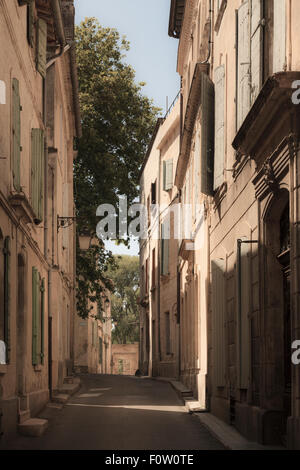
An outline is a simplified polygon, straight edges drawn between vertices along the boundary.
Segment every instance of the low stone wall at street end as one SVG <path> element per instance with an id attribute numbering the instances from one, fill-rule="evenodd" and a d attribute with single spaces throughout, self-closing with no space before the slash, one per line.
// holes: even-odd
<path id="1" fill-rule="evenodd" d="M 139 350 L 139 343 L 132 344 L 112 344 L 112 373 L 115 375 L 134 375 L 138 368 Z"/>

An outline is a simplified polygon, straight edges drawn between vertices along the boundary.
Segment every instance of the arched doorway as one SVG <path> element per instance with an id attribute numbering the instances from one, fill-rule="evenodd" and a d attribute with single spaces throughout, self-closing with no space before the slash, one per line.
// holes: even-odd
<path id="1" fill-rule="evenodd" d="M 265 340 L 264 344 L 265 352 L 265 408 L 277 412 L 281 418 L 276 420 L 276 424 L 272 424 L 272 432 L 275 441 L 286 444 L 287 420 L 291 413 L 291 304 L 290 299 L 291 295 L 290 242 L 290 214 L 289 191 L 281 190 L 273 199 L 265 217 L 265 245 L 266 250 L 265 265 L 266 271 L 265 294 L 265 314 L 264 318 Z"/>

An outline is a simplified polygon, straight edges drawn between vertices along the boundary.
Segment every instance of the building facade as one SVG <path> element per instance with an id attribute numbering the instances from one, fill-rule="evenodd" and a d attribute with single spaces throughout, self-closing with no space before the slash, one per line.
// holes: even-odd
<path id="1" fill-rule="evenodd" d="M 74 216 L 73 181 L 74 137 L 81 134 L 78 99 L 78 91 L 74 44 L 74 8 L 72 0 L 52 1 L 0 0 L 0 38 L 4 46 L 0 55 L 0 254 L 0 339 L 5 346 L 5 364 L 0 364 L 0 425 L 4 440 L 16 431 L 17 425 L 36 415 L 48 401 L 50 396 L 62 386 L 64 378 L 71 373 L 73 361 L 73 338 L 75 307 L 75 226 L 69 223 Z"/>
<path id="2" fill-rule="evenodd" d="M 179 39 L 177 70 L 181 78 L 180 151 L 174 179 L 182 205 L 190 204 L 188 229 L 184 231 L 176 256 L 180 279 L 177 288 L 180 336 L 180 378 L 194 393 L 202 407 L 236 428 L 249 439 L 265 444 L 281 444 L 293 449 L 300 449 L 300 411 L 299 407 L 300 367 L 292 363 L 293 342 L 299 339 L 299 162 L 300 105 L 295 93 L 300 77 L 299 27 L 300 21 L 296 0 L 189 0 L 171 0 L 169 35 Z"/>
<path id="3" fill-rule="evenodd" d="M 87 319 L 83 319 L 77 315 L 75 319 L 74 344 L 74 369 L 76 373 L 108 374 L 112 374 L 112 348 L 111 335 L 112 327 L 110 294 L 106 289 L 102 295 L 102 299 L 97 303 L 93 305 L 93 309 Z"/>
<path id="4" fill-rule="evenodd" d="M 123 375 L 134 376 L 138 369 L 139 363 L 139 343 L 132 344 L 112 344 L 112 374 L 117 375 Z"/>
<path id="5" fill-rule="evenodd" d="M 140 356 L 140 367 L 143 374 L 155 375 L 169 377 L 176 377 L 179 364 L 179 349 L 177 305 L 177 260 L 178 242 L 174 236 L 176 214 L 168 210 L 178 201 L 178 193 L 174 185 L 174 175 L 179 153 L 180 105 L 181 100 L 177 99 L 169 114 L 163 119 L 158 120 L 153 138 L 142 170 L 140 183 L 141 191 L 141 200 L 147 211 L 147 217 L 144 236 L 140 240 L 141 317 L 140 328 L 141 341 Z M 161 232 L 165 232 L 165 240 L 161 239 Z"/>

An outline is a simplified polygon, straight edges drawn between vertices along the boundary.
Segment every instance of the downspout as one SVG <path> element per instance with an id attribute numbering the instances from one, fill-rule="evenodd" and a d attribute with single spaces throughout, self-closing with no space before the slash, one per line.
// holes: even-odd
<path id="1" fill-rule="evenodd" d="M 159 163 L 158 186 L 158 202 L 159 212 L 158 223 L 159 227 L 158 228 L 159 232 L 158 255 L 158 285 L 157 316 L 158 338 L 158 351 L 159 363 L 161 360 L 161 346 L 160 323 L 160 315 L 161 311 L 160 306 L 160 302 L 161 298 L 160 293 L 161 266 L 161 224 L 160 209 L 161 193 L 160 195 L 161 187 L 161 151 L 159 151 Z"/>

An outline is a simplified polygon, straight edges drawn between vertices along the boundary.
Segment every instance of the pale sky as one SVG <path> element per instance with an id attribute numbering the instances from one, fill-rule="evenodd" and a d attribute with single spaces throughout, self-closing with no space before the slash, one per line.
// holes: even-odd
<path id="1" fill-rule="evenodd" d="M 143 92 L 149 97 L 153 99 L 155 105 L 163 109 L 162 114 L 165 114 L 167 98 L 169 106 L 178 93 L 180 85 L 179 76 L 176 72 L 178 40 L 168 37 L 168 31 L 170 0 L 75 0 L 76 12 L 76 24 L 80 23 L 85 17 L 96 17 L 102 26 L 116 28 L 120 34 L 126 36 L 131 48 L 127 55 L 126 62 L 133 66 L 136 71 L 136 82 L 147 82 Z M 130 251 L 124 246 L 117 246 L 112 242 L 107 243 L 108 248 L 117 254 L 127 254 L 138 255 L 138 243 L 133 241 Z"/>

